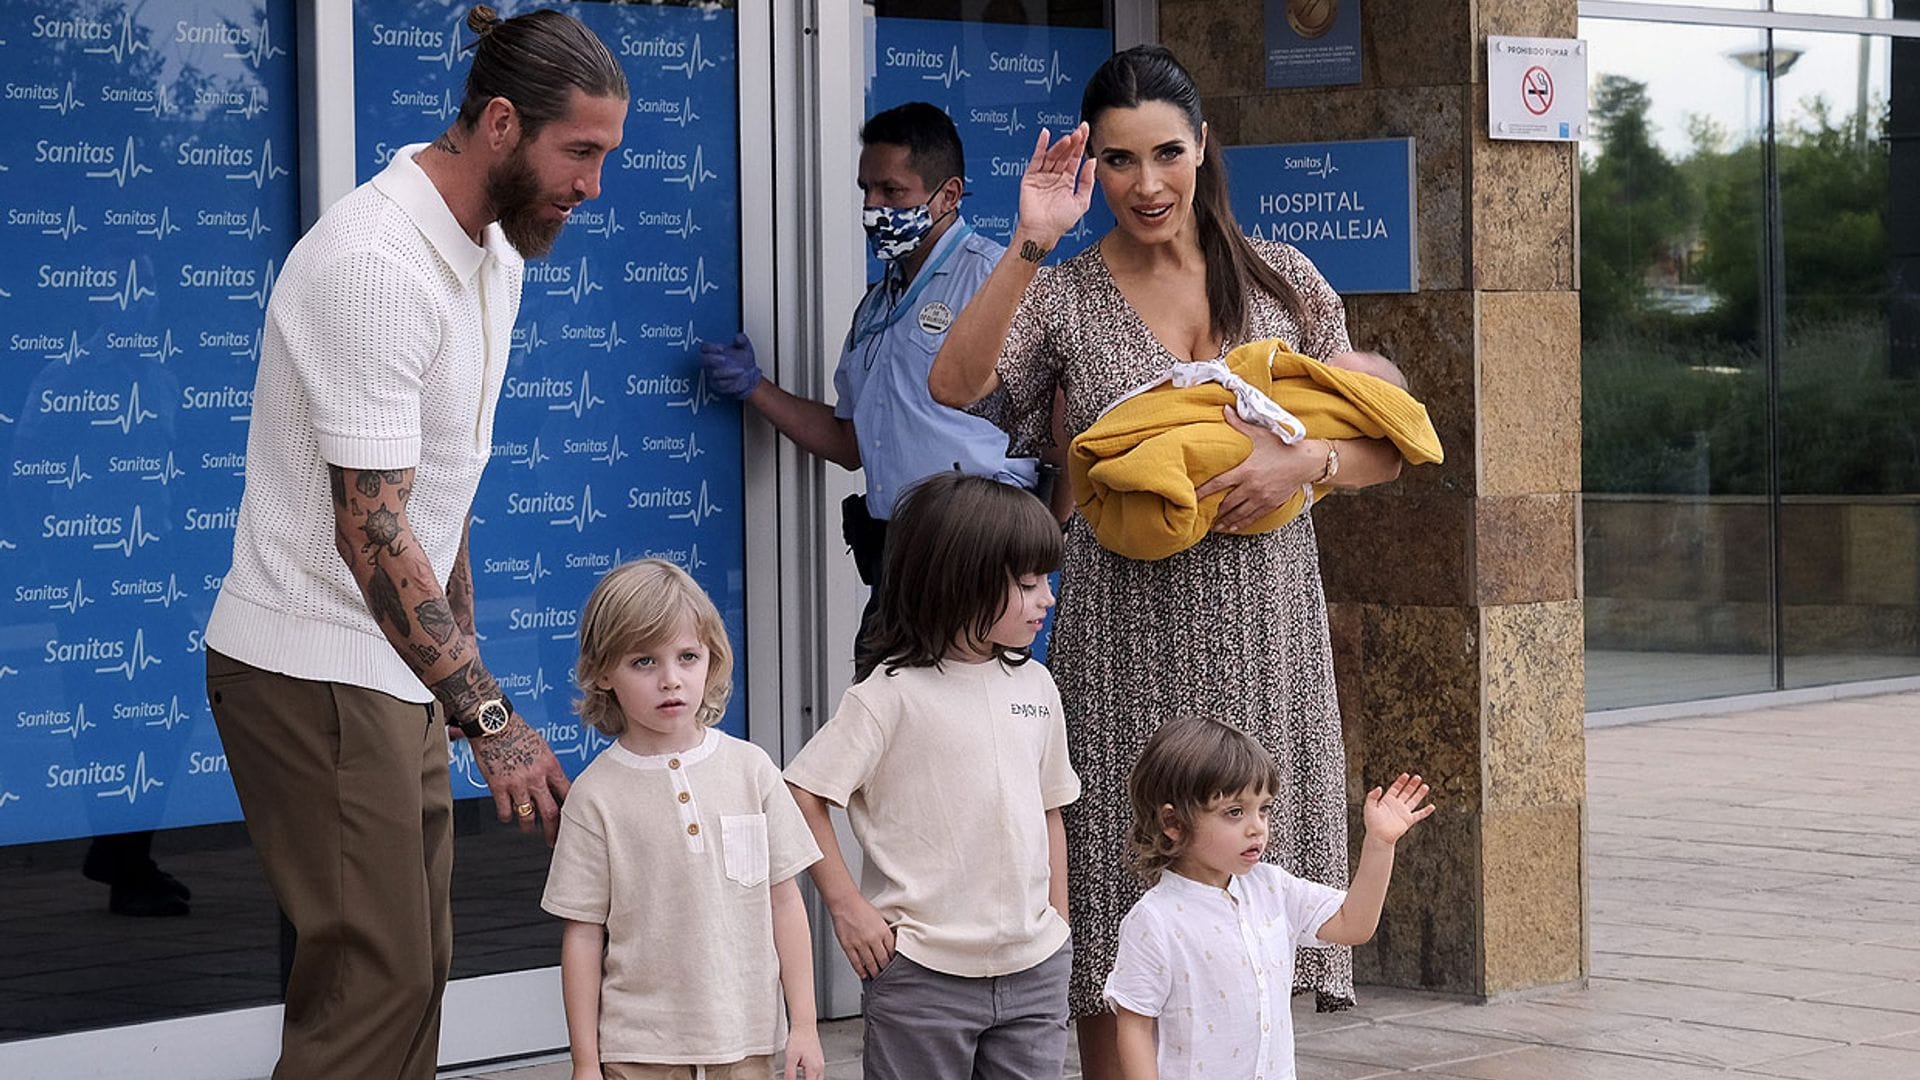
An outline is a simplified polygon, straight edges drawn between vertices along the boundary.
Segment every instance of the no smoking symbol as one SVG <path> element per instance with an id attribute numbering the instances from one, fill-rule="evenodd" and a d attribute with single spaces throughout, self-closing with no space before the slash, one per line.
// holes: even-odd
<path id="1" fill-rule="evenodd" d="M 1554 89 L 1552 77 L 1545 68 L 1535 65 L 1526 70 L 1522 78 L 1522 92 L 1523 104 L 1530 113 L 1537 116 L 1543 115 L 1548 112 L 1552 105 L 1554 97 Z"/>

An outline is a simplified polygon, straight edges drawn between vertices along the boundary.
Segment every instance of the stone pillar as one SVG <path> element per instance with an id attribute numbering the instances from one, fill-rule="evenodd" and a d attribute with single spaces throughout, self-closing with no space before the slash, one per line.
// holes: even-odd
<path id="1" fill-rule="evenodd" d="M 1576 0 L 1366 0 L 1363 11 L 1364 83 L 1354 87 L 1270 92 L 1264 88 L 1262 3 L 1251 0 L 1160 0 L 1162 39 L 1200 80 L 1214 140 L 1225 145 L 1412 135 L 1417 141 L 1420 292 L 1347 298 L 1353 340 L 1398 360 L 1435 418 L 1448 455 L 1445 465 L 1410 469 L 1396 484 L 1315 507 L 1345 725 L 1356 852 L 1360 793 L 1408 768 L 1432 780 L 1441 809 L 1403 846 L 1379 935 L 1357 956 L 1360 981 L 1488 997 L 1585 978 L 1583 657 L 1579 531 L 1580 372 L 1575 149 L 1571 144 L 1494 142 L 1486 138 L 1485 36 L 1576 36 Z"/>

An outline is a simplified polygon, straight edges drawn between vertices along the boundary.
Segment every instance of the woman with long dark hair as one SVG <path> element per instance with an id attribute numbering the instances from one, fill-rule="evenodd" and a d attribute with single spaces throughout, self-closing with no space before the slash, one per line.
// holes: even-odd
<path id="1" fill-rule="evenodd" d="M 1126 870 L 1130 816 L 1125 780 L 1145 744 L 1164 719 L 1195 714 L 1217 717 L 1256 737 L 1280 766 L 1268 856 L 1299 876 L 1340 888 L 1347 878 L 1345 764 L 1314 531 L 1307 514 L 1272 533 L 1239 534 L 1310 482 L 1359 487 L 1395 478 L 1402 460 L 1390 444 L 1369 440 L 1284 442 L 1227 411 L 1227 421 L 1248 436 L 1253 450 L 1243 463 L 1200 488 L 1200 496 L 1225 491 L 1212 535 L 1163 561 L 1134 561 L 1101 548 L 1083 519 L 1070 521 L 1050 657 L 1063 699 L 1075 768 L 1084 780 L 1084 797 L 1066 813 L 1075 961 L 1069 1008 L 1079 1018 L 1084 1075 L 1093 1080 L 1116 1076 L 1112 1020 L 1100 999 L 1101 982 L 1113 962 L 1118 924 L 1143 888 Z M 1287 245 L 1245 238 L 1231 215 L 1221 154 L 1210 140 L 1193 80 L 1167 49 L 1141 46 L 1111 57 L 1086 84 L 1080 127 L 1055 141 L 1043 130 L 1022 183 L 1018 224 L 1007 254 L 954 324 L 931 372 L 930 389 L 941 403 L 960 407 L 1005 387 L 1016 441 L 1047 442 L 1056 390 L 1064 392 L 1066 433 L 1079 434 L 1116 400 L 1180 362 L 1215 359 L 1247 340 L 1278 338 L 1320 360 L 1350 349 L 1342 302 L 1305 256 Z M 1295 987 L 1317 991 L 1323 1009 L 1353 1000 L 1349 950 L 1304 949 L 1295 968 Z M 1039 264 L 1087 209 L 1096 177 L 1118 224 L 1097 243 L 1053 269 Z"/>

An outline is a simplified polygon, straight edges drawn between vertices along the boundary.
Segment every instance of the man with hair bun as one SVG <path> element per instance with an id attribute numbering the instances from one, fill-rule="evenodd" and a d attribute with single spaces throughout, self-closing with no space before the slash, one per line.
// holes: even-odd
<path id="1" fill-rule="evenodd" d="M 434 141 L 401 148 L 381 173 L 334 204 L 290 252 L 268 303 L 234 555 L 206 629 L 208 694 L 250 834 L 276 898 L 296 931 L 276 1079 L 426 1080 L 434 1075 L 452 943 L 450 892 L 453 840 L 448 738 L 466 737 L 503 821 L 554 840 L 568 780 L 543 738 L 516 712 L 479 655 L 467 538 L 472 500 L 492 447 L 492 428 L 523 284 L 523 259 L 546 256 L 575 205 L 599 195 L 602 162 L 621 140 L 630 91 L 608 47 L 574 17 L 544 9 L 503 21 L 490 6 L 470 10 L 473 58 L 458 119 Z"/>

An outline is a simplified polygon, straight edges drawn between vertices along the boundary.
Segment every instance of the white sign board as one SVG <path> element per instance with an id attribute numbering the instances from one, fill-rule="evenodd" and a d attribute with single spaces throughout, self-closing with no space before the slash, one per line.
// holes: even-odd
<path id="1" fill-rule="evenodd" d="M 1490 138 L 1550 141 L 1577 141 L 1588 135 L 1587 43 L 1577 39 L 1489 36 L 1486 70 L 1488 105 L 1488 131 Z"/>

